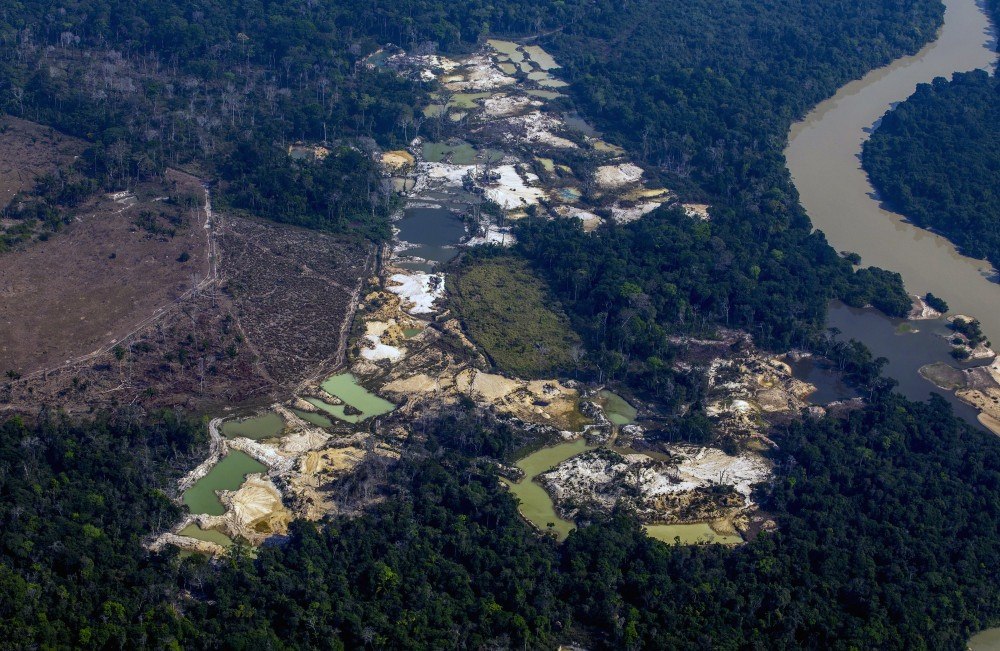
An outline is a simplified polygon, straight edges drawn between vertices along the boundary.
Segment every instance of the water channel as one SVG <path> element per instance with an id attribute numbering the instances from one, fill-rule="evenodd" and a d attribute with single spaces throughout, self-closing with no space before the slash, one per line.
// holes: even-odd
<path id="1" fill-rule="evenodd" d="M 984 333 L 994 342 L 1000 343 L 1000 288 L 996 272 L 987 261 L 963 257 L 947 239 L 907 223 L 902 216 L 883 207 L 860 164 L 861 147 L 885 112 L 911 95 L 918 84 L 976 69 L 993 70 L 997 62 L 995 31 L 977 0 L 943 0 L 946 8 L 944 24 L 936 40 L 915 55 L 902 58 L 841 88 L 835 96 L 818 105 L 790 130 L 786 161 L 801 200 L 815 227 L 823 231 L 833 248 L 860 253 L 863 263 L 899 272 L 910 293 L 932 293 L 945 298 L 954 312 L 972 315 L 981 321 Z M 847 336 L 865 343 L 875 354 L 889 358 L 887 374 L 900 382 L 899 390 L 912 399 L 924 399 L 934 387 L 915 374 L 921 365 L 944 360 L 943 340 L 934 333 L 944 325 L 939 321 L 913 323 L 920 333 L 903 332 L 898 323 L 871 310 L 856 310 L 834 303 L 827 321 Z M 1000 649 L 1000 628 L 980 632 L 968 644 L 978 651 Z M 958 414 L 974 423 L 974 410 L 948 395 Z"/>
<path id="2" fill-rule="evenodd" d="M 823 231 L 833 248 L 860 253 L 863 263 L 900 272 L 910 293 L 933 293 L 946 299 L 954 313 L 970 314 L 981 320 L 984 331 L 993 342 L 1000 342 L 1000 287 L 988 262 L 960 256 L 946 239 L 907 223 L 903 217 L 882 207 L 858 160 L 862 145 L 885 112 L 913 93 L 917 85 L 960 71 L 992 68 L 997 60 L 990 22 L 974 0 L 945 0 L 945 23 L 937 39 L 914 56 L 904 57 L 845 86 L 792 127 L 785 156 L 801 200 L 815 227 Z M 894 334 L 899 324 L 871 310 L 853 310 L 834 303 L 827 319 L 847 336 L 865 343 L 875 354 L 891 360 L 886 373 L 900 382 L 899 390 L 911 399 L 924 400 L 935 387 L 915 373 L 923 365 L 941 361 L 953 363 L 944 341 L 930 335 L 941 328 L 943 322 L 915 322 L 919 335 Z M 950 395 L 949 399 L 963 417 L 975 423 L 975 412 Z"/>

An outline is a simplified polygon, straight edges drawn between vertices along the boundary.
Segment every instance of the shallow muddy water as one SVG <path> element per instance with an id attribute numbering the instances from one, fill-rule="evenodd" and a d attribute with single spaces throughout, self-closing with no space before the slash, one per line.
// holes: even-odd
<path id="1" fill-rule="evenodd" d="M 235 490 L 240 487 L 248 474 L 267 472 L 267 467 L 241 451 L 231 451 L 216 464 L 207 474 L 188 489 L 182 496 L 183 501 L 193 514 L 221 515 L 226 511 L 216 494 L 218 490 Z"/>
<path id="2" fill-rule="evenodd" d="M 631 405 L 622 397 L 608 390 L 603 390 L 599 392 L 599 402 L 609 420 L 614 424 L 619 426 L 629 424 L 634 422 L 637 412 L 636 408 Z"/>
<path id="3" fill-rule="evenodd" d="M 208 530 L 202 529 L 197 523 L 192 523 L 180 531 L 178 535 L 185 536 L 199 540 L 216 543 L 225 547 L 233 546 L 233 540 L 223 533 L 215 530 Z"/>
<path id="4" fill-rule="evenodd" d="M 284 422 L 278 414 L 272 412 L 263 415 L 242 420 L 229 421 L 223 424 L 221 429 L 223 434 L 228 438 L 244 437 L 254 440 L 261 440 L 275 437 L 281 433 L 284 427 Z"/>
<path id="5" fill-rule="evenodd" d="M 589 445 L 583 438 L 540 449 L 514 464 L 526 474 L 518 484 L 504 480 L 512 492 L 520 501 L 519 510 L 524 518 L 536 525 L 542 531 L 552 530 L 556 535 L 558 540 L 563 540 L 575 526 L 571 521 L 560 518 L 556 513 L 552 499 L 541 485 L 532 479 L 568 459 L 596 447 Z"/>
<path id="6" fill-rule="evenodd" d="M 952 347 L 942 335 L 950 334 L 945 318 L 916 321 L 889 318 L 877 310 L 851 308 L 839 302 L 833 302 L 828 313 L 828 327 L 836 327 L 840 332 L 838 338 L 842 340 L 855 339 L 864 343 L 877 355 L 889 359 L 884 373 L 899 382 L 897 390 L 911 400 L 926 400 L 933 391 L 943 396 L 953 407 L 957 415 L 979 428 L 977 410 L 959 400 L 953 392 L 942 390 L 919 374 L 919 369 L 924 365 L 940 362 L 959 368 L 967 368 L 976 364 L 960 365 L 950 354 Z"/>
<path id="7" fill-rule="evenodd" d="M 913 56 L 902 58 L 840 89 L 835 96 L 820 104 L 791 129 L 785 154 L 791 175 L 814 226 L 823 231 L 833 248 L 860 253 L 863 265 L 873 265 L 901 273 L 909 292 L 923 295 L 929 291 L 944 298 L 955 312 L 973 315 L 981 320 L 984 332 L 994 341 L 1000 341 L 1000 286 L 992 280 L 993 272 L 988 262 L 960 256 L 946 239 L 904 222 L 901 216 L 882 208 L 857 158 L 872 128 L 890 107 L 912 95 L 918 83 L 927 83 L 940 76 L 950 77 L 954 72 L 993 68 L 996 61 L 991 25 L 975 0 L 945 0 L 945 22 L 938 39 Z"/>
<path id="8" fill-rule="evenodd" d="M 524 51 L 530 59 L 536 63 L 542 70 L 550 70 L 560 67 L 552 57 L 539 46 L 531 45 L 523 46 Z"/>
<path id="9" fill-rule="evenodd" d="M 396 223 L 399 232 L 398 236 L 400 240 L 413 245 L 400 253 L 404 256 L 416 256 L 433 263 L 444 263 L 455 257 L 458 252 L 456 246 L 466 234 L 465 224 L 450 210 L 443 208 L 412 207 L 405 210 L 403 218 Z"/>
<path id="10" fill-rule="evenodd" d="M 985 630 L 977 634 L 970 639 L 968 646 L 971 651 L 1000 651 L 1000 627 Z"/>
<path id="11" fill-rule="evenodd" d="M 370 392 L 358 384 L 356 378 L 347 372 L 330 377 L 321 384 L 324 391 L 338 398 L 348 405 L 360 411 L 360 414 L 345 414 L 345 405 L 331 405 L 314 398 L 307 398 L 308 402 L 346 422 L 356 423 L 371 417 L 388 413 L 395 408 L 394 404 Z"/>

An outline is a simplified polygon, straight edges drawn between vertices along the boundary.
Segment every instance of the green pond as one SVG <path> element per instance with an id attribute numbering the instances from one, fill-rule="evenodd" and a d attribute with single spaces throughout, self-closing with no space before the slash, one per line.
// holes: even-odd
<path id="1" fill-rule="evenodd" d="M 295 409 L 290 410 L 300 418 L 312 424 L 322 427 L 329 427 L 333 425 L 332 421 L 321 414 Z"/>
<path id="2" fill-rule="evenodd" d="M 556 513 L 552 499 L 540 484 L 532 480 L 537 476 L 568 459 L 596 447 L 588 444 L 583 438 L 574 441 L 540 449 L 517 462 L 516 466 L 526 473 L 520 482 L 514 483 L 504 479 L 511 491 L 520 501 L 519 509 L 523 517 L 533 523 L 542 531 L 551 530 L 556 534 L 558 540 L 563 540 L 575 526 L 571 521 L 560 518 Z"/>
<path id="3" fill-rule="evenodd" d="M 439 104 L 430 104 L 423 109 L 423 113 L 425 117 L 431 118 L 435 118 L 440 116 L 445 113 L 447 109 L 443 106 Z"/>
<path id="4" fill-rule="evenodd" d="M 423 330 L 422 328 L 404 328 L 403 333 L 406 338 L 411 338 L 416 336 L 420 334 Z"/>
<path id="5" fill-rule="evenodd" d="M 446 107 L 440 103 L 440 96 L 436 94 L 432 94 L 433 102 L 423 109 L 423 112 L 426 117 L 437 117 L 441 115 L 448 109 L 473 109 L 477 107 L 477 100 L 490 97 L 493 93 L 482 92 L 477 93 L 456 93 L 452 95 Z"/>
<path id="6" fill-rule="evenodd" d="M 242 437 L 254 440 L 259 440 L 272 438 L 280 434 L 284 428 L 284 422 L 278 414 L 271 412 L 263 415 L 242 420 L 230 421 L 223 424 L 222 433 L 228 438 Z"/>
<path id="7" fill-rule="evenodd" d="M 535 90 L 525 90 L 526 94 L 543 99 L 551 100 L 556 99 L 560 97 L 564 97 L 563 94 L 555 91 L 543 90 Z"/>
<path id="8" fill-rule="evenodd" d="M 968 643 L 968 648 L 972 651 L 1000 651 L 1000 627 L 985 630 L 977 634 L 970 639 Z"/>
<path id="9" fill-rule="evenodd" d="M 619 426 L 633 423 L 638 411 L 620 396 L 612 392 L 605 390 L 599 392 L 599 403 L 604 410 L 609 420 L 614 424 Z"/>
<path id="10" fill-rule="evenodd" d="M 324 391 L 337 397 L 345 403 L 344 405 L 331 405 L 321 400 L 310 397 L 306 398 L 307 402 L 343 421 L 351 423 L 356 423 L 371 417 L 381 415 L 391 411 L 395 408 L 394 404 L 368 391 L 359 385 L 355 377 L 348 372 L 330 377 L 320 385 Z M 353 407 L 362 413 L 353 415 L 345 414 L 345 405 Z"/>
<path id="11" fill-rule="evenodd" d="M 457 93 L 453 95 L 448 105 L 450 108 L 469 109 L 473 109 L 477 107 L 477 100 L 490 97 L 493 93 L 483 92 L 477 93 Z"/>
<path id="12" fill-rule="evenodd" d="M 544 87 L 551 88 L 560 88 L 567 87 L 569 84 L 566 82 L 552 78 L 542 79 L 537 81 L 538 84 Z"/>
<path id="13" fill-rule="evenodd" d="M 218 544 L 225 547 L 233 546 L 233 540 L 221 532 L 209 529 L 203 529 L 196 523 L 192 523 L 180 531 L 179 535 Z"/>
<path id="14" fill-rule="evenodd" d="M 549 70 L 560 67 L 552 57 L 539 46 L 529 45 L 523 48 L 526 54 L 543 70 Z"/>
<path id="15" fill-rule="evenodd" d="M 737 535 L 726 535 L 718 534 L 706 523 L 692 523 L 690 524 L 648 525 L 643 528 L 649 537 L 668 543 L 674 543 L 677 537 L 682 544 L 710 543 L 727 544 L 738 544 L 742 542 L 742 538 Z"/>
<path id="16" fill-rule="evenodd" d="M 503 152 L 489 149 L 481 151 L 474 148 L 471 144 L 464 142 L 453 144 L 438 142 L 425 142 L 422 147 L 422 152 L 424 159 L 430 162 L 441 162 L 448 157 L 453 165 L 473 165 L 486 160 L 488 158 L 494 161 L 499 161 L 503 156 Z"/>
<path id="17" fill-rule="evenodd" d="M 502 54 L 507 56 L 511 61 L 518 62 L 522 60 L 523 56 L 522 52 L 518 50 L 519 44 L 509 41 L 493 39 L 489 39 L 487 42 L 493 49 Z"/>
<path id="18" fill-rule="evenodd" d="M 241 451 L 231 451 L 216 464 L 207 474 L 188 489 L 182 496 L 183 501 L 191 512 L 196 514 L 223 515 L 225 510 L 216 493 L 220 490 L 235 490 L 240 487 L 248 474 L 267 472 L 267 467 Z"/>

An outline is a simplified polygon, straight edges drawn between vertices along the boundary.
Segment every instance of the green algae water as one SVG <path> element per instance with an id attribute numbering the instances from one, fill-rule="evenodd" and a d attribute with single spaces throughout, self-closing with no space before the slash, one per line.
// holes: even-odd
<path id="1" fill-rule="evenodd" d="M 224 547 L 228 547 L 233 545 L 233 540 L 223 533 L 212 529 L 203 529 L 196 523 L 192 523 L 180 531 L 179 535 L 218 544 Z"/>
<path id="2" fill-rule="evenodd" d="M 329 427 L 333 424 L 331 420 L 320 414 L 296 409 L 292 409 L 291 411 L 300 418 L 312 424 L 322 427 Z"/>
<path id="3" fill-rule="evenodd" d="M 556 513 L 552 499 L 541 485 L 534 481 L 534 478 L 566 460 L 594 448 L 581 438 L 574 441 L 543 448 L 518 461 L 515 465 L 525 473 L 524 479 L 516 483 L 504 480 L 512 492 L 520 501 L 519 510 L 522 516 L 543 531 L 554 531 L 558 540 L 563 540 L 575 526 L 573 522 L 559 517 Z"/>
<path id="4" fill-rule="evenodd" d="M 358 384 L 356 379 L 350 372 L 330 377 L 321 384 L 323 390 L 343 401 L 344 405 L 332 405 L 318 399 L 310 397 L 306 398 L 307 402 L 343 421 L 351 423 L 356 423 L 371 417 L 386 414 L 395 408 L 394 404 L 370 392 Z M 359 414 L 345 414 L 345 408 L 346 404 L 362 412 Z"/>
<path id="5" fill-rule="evenodd" d="M 271 412 L 263 415 L 242 420 L 230 421 L 224 423 L 221 429 L 223 435 L 229 438 L 243 437 L 254 440 L 262 440 L 278 436 L 284 430 L 284 422 L 278 414 Z"/>
<path id="6" fill-rule="evenodd" d="M 678 541 L 682 544 L 714 543 L 721 544 L 738 544 L 744 541 L 737 535 L 725 535 L 716 533 L 707 523 L 685 523 L 682 524 L 648 525 L 643 528 L 647 535 L 662 542 L 671 543 Z"/>
<path id="7" fill-rule="evenodd" d="M 224 515 L 225 509 L 215 492 L 221 490 L 235 490 L 240 487 L 248 474 L 267 472 L 266 466 L 241 451 L 231 451 L 216 464 L 207 474 L 188 489 L 183 495 L 183 502 L 193 514 Z"/>
<path id="8" fill-rule="evenodd" d="M 599 403 L 604 410 L 609 420 L 614 424 L 619 426 L 633 423 L 637 414 L 637 409 L 631 405 L 620 396 L 612 392 L 605 390 L 599 391 Z"/>

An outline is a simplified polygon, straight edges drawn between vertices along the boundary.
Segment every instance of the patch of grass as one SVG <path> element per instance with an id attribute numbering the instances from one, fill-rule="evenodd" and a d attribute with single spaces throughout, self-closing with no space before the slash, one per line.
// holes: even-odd
<path id="1" fill-rule="evenodd" d="M 543 281 L 531 272 L 525 262 L 512 257 L 497 257 L 472 262 L 461 268 L 454 283 L 454 304 L 470 338 L 482 347 L 495 366 L 506 372 L 522 377 L 549 376 L 574 367 L 581 340 L 572 330 L 564 313 Z"/>

